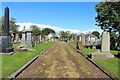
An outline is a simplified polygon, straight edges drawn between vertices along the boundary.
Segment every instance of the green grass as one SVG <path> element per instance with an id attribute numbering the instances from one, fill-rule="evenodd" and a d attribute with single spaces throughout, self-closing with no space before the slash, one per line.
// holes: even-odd
<path id="1" fill-rule="evenodd" d="M 67 43 L 70 45 L 74 48 L 76 48 L 76 45 L 71 43 Z"/>
<path id="2" fill-rule="evenodd" d="M 3 66 L 2 71 L 2 77 L 5 78 L 9 76 L 14 72 L 16 71 L 29 61 L 33 59 L 33 58 L 39 54 L 44 50 L 50 46 L 54 43 L 56 42 L 49 42 L 47 43 L 42 43 L 38 45 L 36 45 L 36 46 L 31 48 L 31 49 L 35 49 L 36 51 L 21 52 L 14 55 L 2 55 L 2 68 Z M 15 44 L 14 48 L 16 46 Z"/>
<path id="3" fill-rule="evenodd" d="M 86 49 L 78 50 L 78 51 L 85 55 L 86 55 L 91 52 L 99 51 L 99 49 L 90 49 L 84 48 Z"/>
<path id="4" fill-rule="evenodd" d="M 118 76 L 118 69 L 120 66 L 118 65 L 118 62 L 120 64 L 120 59 L 95 60 L 96 63 L 97 63 L 98 65 L 101 66 L 102 68 L 105 69 L 107 72 L 111 73 L 115 77 L 120 79 L 120 76 Z M 118 66 L 119 66 L 119 67 Z M 120 74 L 120 73 L 119 73 Z"/>
<path id="5" fill-rule="evenodd" d="M 13 46 L 11 47 L 16 48 L 18 46 L 22 45 L 20 44 L 13 44 Z"/>
<path id="6" fill-rule="evenodd" d="M 120 65 L 120 59 L 109 59 L 105 60 L 95 60 L 95 64 L 96 63 L 100 66 L 105 70 L 110 73 L 115 77 L 120 79 L 120 76 L 118 76 L 118 69 L 120 66 L 119 64 L 118 66 L 118 62 Z M 77 50 L 85 55 L 91 52 L 97 51 L 100 49 L 85 49 L 87 48 L 81 50 Z M 120 51 L 113 50 L 109 51 L 113 54 L 117 54 L 120 53 Z M 76 48 L 76 45 L 72 44 L 70 44 L 72 47 Z M 120 74 L 120 73 L 119 72 L 119 74 Z"/>
<path id="7" fill-rule="evenodd" d="M 84 48 L 86 49 L 78 50 L 78 51 L 85 55 L 86 55 L 91 52 L 99 51 L 99 49 L 90 49 Z M 68 43 L 74 48 L 76 48 L 76 45 L 74 44 Z"/>
<path id="8" fill-rule="evenodd" d="M 0 78 L 2 78 L 2 56 L 0 54 Z"/>
<path id="9" fill-rule="evenodd" d="M 114 50 L 109 51 L 113 54 L 120 54 L 120 51 Z"/>

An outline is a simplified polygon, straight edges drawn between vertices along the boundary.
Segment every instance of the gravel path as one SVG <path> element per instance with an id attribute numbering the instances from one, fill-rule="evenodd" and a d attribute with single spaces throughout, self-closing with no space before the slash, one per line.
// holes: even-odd
<path id="1" fill-rule="evenodd" d="M 34 62 L 19 75 L 18 76 L 17 78 L 108 78 L 108 76 L 107 76 L 97 68 L 90 62 L 84 57 L 81 54 L 77 54 L 79 53 L 69 45 L 66 43 L 55 43 L 55 44 L 48 48 L 47 51 L 40 55 L 38 59 Z"/>

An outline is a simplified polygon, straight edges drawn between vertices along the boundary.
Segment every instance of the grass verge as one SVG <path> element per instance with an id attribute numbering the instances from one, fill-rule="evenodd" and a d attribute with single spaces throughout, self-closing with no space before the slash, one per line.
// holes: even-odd
<path id="1" fill-rule="evenodd" d="M 2 57 L 2 78 L 6 78 L 12 74 L 12 73 L 16 71 L 29 61 L 33 59 L 33 58 L 39 54 L 47 48 L 49 47 L 54 43 L 56 42 L 49 42 L 47 43 L 43 43 L 39 44 L 34 47 L 30 48 L 33 49 L 37 50 L 35 51 L 21 52 L 14 55 L 1 55 Z M 14 48 L 16 46 L 15 44 Z"/>
<path id="2" fill-rule="evenodd" d="M 120 64 L 120 59 L 108 59 L 106 60 L 95 60 L 95 64 L 96 63 L 100 66 L 105 70 L 110 73 L 114 76 L 116 77 L 114 78 L 119 78 L 120 80 L 120 76 L 118 74 L 119 70 L 118 72 L 118 68 L 120 67 L 118 64 Z"/>
<path id="3" fill-rule="evenodd" d="M 78 51 L 85 55 L 86 55 L 91 52 L 99 51 L 99 49 L 90 49 L 84 48 L 86 49 L 78 50 Z M 68 43 L 74 48 L 76 48 L 76 46 L 77 45 L 73 44 Z"/>
<path id="4" fill-rule="evenodd" d="M 116 77 L 114 78 L 120 79 L 120 75 L 119 77 L 120 71 L 117 69 L 120 67 L 119 63 L 120 65 L 120 59 L 108 59 L 104 60 L 94 60 L 94 62 L 100 66 L 105 70 L 110 73 L 114 76 Z M 84 54 L 85 55 L 86 55 L 91 52 L 97 51 L 100 49 L 88 49 L 84 48 L 86 49 L 78 50 L 78 51 Z M 120 52 L 120 51 L 113 50 L 109 51 L 113 54 L 119 54 Z M 76 48 L 76 45 L 68 43 L 73 47 Z"/>

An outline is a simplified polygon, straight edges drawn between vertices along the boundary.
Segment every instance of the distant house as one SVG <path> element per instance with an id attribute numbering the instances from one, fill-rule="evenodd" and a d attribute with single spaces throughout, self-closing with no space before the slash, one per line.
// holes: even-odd
<path id="1" fill-rule="evenodd" d="M 98 40 L 97 36 L 94 35 L 90 33 L 85 34 L 81 33 L 78 37 L 78 41 L 82 41 L 84 45 L 88 45 L 95 44 L 99 41 Z"/>
<path id="2" fill-rule="evenodd" d="M 51 33 L 47 35 L 48 41 L 57 41 L 58 40 L 58 36 L 56 34 L 52 33 Z"/>
<path id="3" fill-rule="evenodd" d="M 98 42 L 98 40 L 97 36 L 94 35 L 89 33 L 89 34 L 84 35 L 86 36 L 86 37 L 85 41 L 87 45 L 88 45 Z"/>

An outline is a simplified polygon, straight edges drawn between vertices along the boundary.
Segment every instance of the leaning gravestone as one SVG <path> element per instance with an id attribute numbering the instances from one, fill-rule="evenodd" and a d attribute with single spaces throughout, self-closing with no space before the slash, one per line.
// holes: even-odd
<path id="1" fill-rule="evenodd" d="M 85 44 L 85 36 L 82 32 L 81 35 L 81 39 L 83 47 Z"/>
<path id="2" fill-rule="evenodd" d="M 74 34 L 73 39 L 74 44 L 77 45 L 78 39 L 78 38 L 77 34 Z"/>
<path id="3" fill-rule="evenodd" d="M 77 49 L 84 49 L 84 47 L 82 41 L 78 41 L 77 44 Z"/>
<path id="4" fill-rule="evenodd" d="M 3 30 L 2 37 L 1 35 L 2 41 L 1 39 L 2 43 L 2 52 L 8 53 L 13 51 L 11 40 L 11 36 L 9 32 L 9 8 L 7 6 L 5 9 L 4 21 Z"/>

